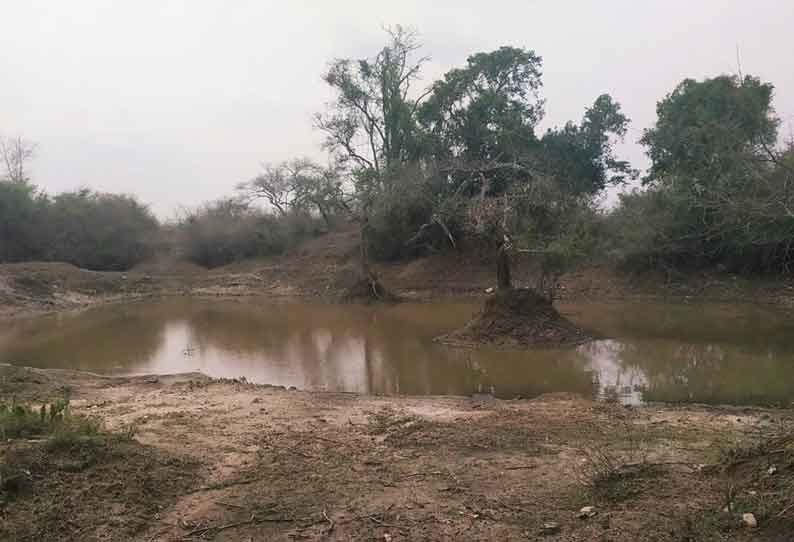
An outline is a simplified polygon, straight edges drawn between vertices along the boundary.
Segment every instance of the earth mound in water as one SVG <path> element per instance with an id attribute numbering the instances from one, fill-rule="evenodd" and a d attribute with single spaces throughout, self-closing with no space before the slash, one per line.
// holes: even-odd
<path id="1" fill-rule="evenodd" d="M 510 348 L 543 347 L 575 345 L 590 341 L 594 338 L 564 317 L 556 310 L 551 302 L 532 290 L 526 289 L 498 290 L 493 296 L 486 300 L 484 310 L 463 328 L 438 338 L 439 342 L 455 346 L 473 346 L 484 345 Z"/>

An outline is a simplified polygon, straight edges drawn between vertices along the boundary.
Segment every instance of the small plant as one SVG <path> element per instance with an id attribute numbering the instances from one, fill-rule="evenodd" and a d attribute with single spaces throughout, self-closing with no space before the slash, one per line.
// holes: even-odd
<path id="1" fill-rule="evenodd" d="M 638 493 L 641 489 L 641 479 L 651 477 L 655 471 L 655 465 L 648 460 L 646 435 L 636 429 L 629 421 L 625 421 L 621 433 L 625 435 L 629 446 L 620 450 L 611 450 L 606 447 L 599 446 L 583 448 L 579 450 L 584 456 L 583 462 L 577 476 L 579 482 L 590 497 L 610 501 L 619 501 L 624 500 Z"/>
<path id="2" fill-rule="evenodd" d="M 69 412 L 69 399 L 68 397 L 58 399 L 51 403 L 42 405 L 37 409 L 31 406 L 18 403 L 13 399 L 10 403 L 0 402 L 0 439 L 28 438 L 46 435 L 53 435 L 65 431 L 69 432 L 77 428 L 81 431 L 87 426 L 95 423 L 89 422 L 87 418 L 71 416 Z"/>
<path id="3" fill-rule="evenodd" d="M 45 432 L 47 424 L 46 420 L 47 416 L 44 405 L 38 414 L 31 408 L 13 401 L 10 403 L 4 403 L 0 402 L 0 439 L 5 440 L 15 438 L 27 438 L 38 435 Z"/>

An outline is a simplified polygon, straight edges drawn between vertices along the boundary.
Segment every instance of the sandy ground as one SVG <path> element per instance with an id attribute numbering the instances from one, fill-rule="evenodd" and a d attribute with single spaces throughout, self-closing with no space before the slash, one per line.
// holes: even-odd
<path id="1" fill-rule="evenodd" d="M 693 541 L 698 540 L 792 540 L 794 511 L 783 506 L 793 494 L 781 493 L 794 476 L 794 453 L 746 454 L 761 442 L 794 430 L 794 413 L 786 410 L 653 406 L 629 408 L 568 395 L 548 395 L 532 400 L 502 401 L 487 397 L 383 397 L 292 391 L 234 381 L 215 381 L 197 374 L 162 377 L 109 378 L 67 371 L 29 370 L 0 365 L 0 392 L 35 402 L 70 392 L 74 414 L 100 417 L 108 430 L 134 432 L 134 440 L 115 448 L 87 466 L 75 469 L 73 457 L 48 457 L 15 499 L 0 507 L 0 540 L 272 541 L 417 540 Z M 0 451 L 7 458 L 36 444 L 6 441 Z M 754 530 L 741 525 L 741 513 L 754 512 L 759 525 Z M 584 506 L 594 506 L 593 515 L 580 513 Z"/>

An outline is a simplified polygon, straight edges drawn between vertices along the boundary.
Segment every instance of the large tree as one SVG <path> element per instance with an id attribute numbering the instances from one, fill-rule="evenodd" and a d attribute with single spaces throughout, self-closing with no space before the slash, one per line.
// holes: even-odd
<path id="1" fill-rule="evenodd" d="M 686 79 L 657 104 L 657 125 L 645 131 L 642 141 L 653 164 L 644 182 L 652 187 L 649 194 L 625 199 L 626 208 L 622 216 L 630 216 L 636 209 L 644 209 L 645 219 L 653 225 L 645 252 L 678 263 L 723 263 L 737 269 L 789 270 L 794 262 L 791 240 L 794 236 L 794 194 L 789 187 L 794 183 L 794 177 L 787 153 L 778 149 L 778 127 L 780 122 L 772 106 L 774 86 L 751 76 L 740 77 L 725 75 L 701 81 Z"/>
<path id="2" fill-rule="evenodd" d="M 598 97 L 579 123 L 569 122 L 561 128 L 550 129 L 540 140 L 535 135 L 536 125 L 542 117 L 544 102 L 539 93 L 541 86 L 541 58 L 531 50 L 503 47 L 494 51 L 471 56 L 464 68 L 450 70 L 433 88 L 433 92 L 420 108 L 420 120 L 425 131 L 426 149 L 441 177 L 438 184 L 447 199 L 465 198 L 468 216 L 464 226 L 471 232 L 490 240 L 497 248 L 497 284 L 502 289 L 511 289 L 510 254 L 517 250 L 534 252 L 540 259 L 556 264 L 540 266 L 557 274 L 564 254 L 573 255 L 573 248 L 582 245 L 570 237 L 577 229 L 567 227 L 591 207 L 593 197 L 610 184 L 620 183 L 636 174 L 627 163 L 615 157 L 614 143 L 625 135 L 629 120 L 622 112 L 619 104 L 606 94 Z M 538 282 L 542 284 L 555 281 L 544 276 Z"/>
<path id="3" fill-rule="evenodd" d="M 696 189 L 712 187 L 750 175 L 754 172 L 758 162 L 767 160 L 772 154 L 777 141 L 778 118 L 774 114 L 772 103 L 774 86 L 749 75 L 741 79 L 735 76 L 725 75 L 701 81 L 686 79 L 657 105 L 657 121 L 654 127 L 646 130 L 640 142 L 646 146 L 652 165 L 645 182 L 684 182 Z"/>
<path id="4" fill-rule="evenodd" d="M 341 163 L 356 171 L 360 182 L 371 183 L 370 189 L 388 188 L 401 166 L 419 159 L 415 114 L 423 96 L 414 96 L 412 87 L 427 57 L 418 57 L 419 45 L 414 31 L 400 26 L 388 30 L 389 42 L 374 57 L 361 59 L 336 59 L 322 77 L 336 95 L 326 112 L 316 116 L 316 126 L 326 134 L 325 145 Z"/>
<path id="5" fill-rule="evenodd" d="M 512 47 L 502 47 L 494 51 L 470 56 L 465 67 L 451 70 L 431 87 L 432 93 L 419 109 L 419 119 L 424 130 L 425 151 L 430 154 L 455 191 L 486 194 L 503 192 L 511 179 L 521 172 L 521 165 L 538 143 L 534 129 L 543 116 L 544 102 L 540 96 L 542 59 L 534 51 Z"/>
<path id="6" fill-rule="evenodd" d="M 417 162 L 422 157 L 415 114 L 425 94 L 414 95 L 413 85 L 427 57 L 418 57 L 419 45 L 414 31 L 400 26 L 388 29 L 389 41 L 374 57 L 361 59 L 336 59 L 322 77 L 334 92 L 334 99 L 328 104 L 326 112 L 316 115 L 315 125 L 326 134 L 325 146 L 332 154 L 340 171 L 344 171 L 353 185 L 355 198 L 350 207 L 360 226 L 361 237 L 360 280 L 358 285 L 365 285 L 374 297 L 384 297 L 384 291 L 369 263 L 370 225 L 371 208 L 376 200 L 391 197 L 406 167 Z"/>
<path id="7" fill-rule="evenodd" d="M 547 173 L 556 177 L 570 194 L 595 195 L 608 186 L 620 184 L 637 176 L 636 172 L 627 161 L 617 158 L 614 147 L 617 140 L 621 140 L 626 134 L 630 120 L 623 113 L 620 105 L 608 94 L 603 94 L 596 99 L 591 107 L 587 108 L 580 124 L 568 122 L 561 128 L 549 129 L 541 139 L 542 167 Z"/>

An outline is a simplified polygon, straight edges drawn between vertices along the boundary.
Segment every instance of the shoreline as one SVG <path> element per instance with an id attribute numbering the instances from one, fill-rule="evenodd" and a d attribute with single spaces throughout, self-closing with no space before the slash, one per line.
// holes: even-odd
<path id="1" fill-rule="evenodd" d="M 216 270 L 198 272 L 149 274 L 140 272 L 97 272 L 82 270 L 67 264 L 49 263 L 0 264 L 0 322 L 55 313 L 76 311 L 98 306 L 182 297 L 205 299 L 266 299 L 284 302 L 309 300 L 337 304 L 344 289 L 344 280 L 351 275 L 353 264 L 311 260 L 308 264 L 291 256 L 284 256 L 282 260 L 245 262 Z M 604 268 L 587 268 L 562 277 L 559 304 L 583 301 L 650 303 L 747 303 L 788 308 L 794 307 L 794 279 L 783 278 L 772 280 L 694 275 L 677 282 L 666 282 L 651 274 L 631 275 Z M 383 281 L 403 301 L 424 303 L 452 299 L 486 299 L 493 280 L 490 265 L 484 263 L 458 262 L 459 254 L 375 266 Z M 517 287 L 531 280 L 531 273 L 517 274 Z M 441 268 L 453 269 L 451 277 L 439 272 Z"/>
<path id="2" fill-rule="evenodd" d="M 791 407 L 774 404 L 744 404 L 671 401 L 648 401 L 637 404 L 622 404 L 616 401 L 597 397 L 589 397 L 573 392 L 548 392 L 532 397 L 500 398 L 486 393 L 458 394 L 430 394 L 424 395 L 388 393 L 376 393 L 336 390 L 308 389 L 270 383 L 249 381 L 244 377 L 235 378 L 215 377 L 200 371 L 172 373 L 100 373 L 86 370 L 42 368 L 0 362 L 0 378 L 4 371 L 28 373 L 56 377 L 61 387 L 74 385 L 73 391 L 78 394 L 71 397 L 78 401 L 88 400 L 94 398 L 91 390 L 104 384 L 109 387 L 147 383 L 183 384 L 190 382 L 233 384 L 264 390 L 306 394 L 319 397 L 347 396 L 364 399 L 382 399 L 388 401 L 476 400 L 497 401 L 508 403 L 529 402 L 552 396 L 564 396 L 575 397 L 584 401 L 627 409 L 657 409 L 662 410 L 691 409 L 746 413 L 754 411 L 764 412 L 789 411 Z M 15 397 L 22 402 L 40 404 L 59 398 L 63 395 L 45 388 L 38 391 L 28 390 Z M 13 397 L 7 382 L 0 380 L 0 396 Z"/>

